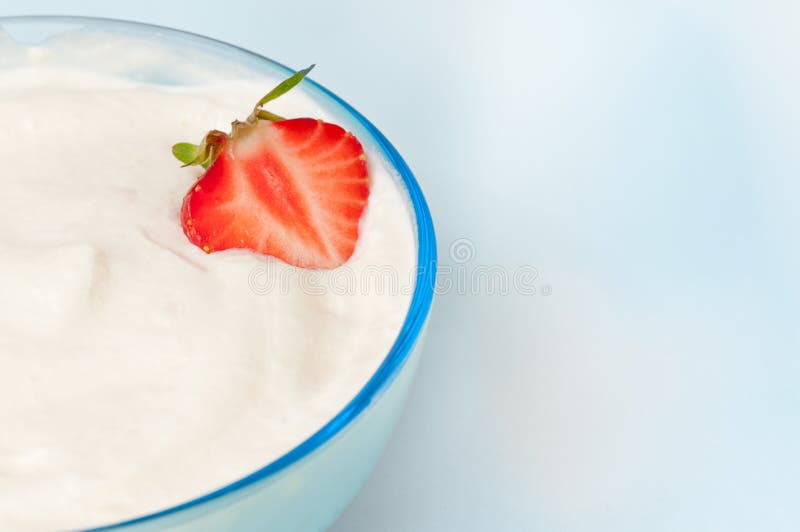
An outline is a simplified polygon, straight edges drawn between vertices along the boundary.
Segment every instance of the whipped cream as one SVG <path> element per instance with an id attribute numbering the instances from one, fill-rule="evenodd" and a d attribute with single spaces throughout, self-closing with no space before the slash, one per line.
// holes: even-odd
<path id="1" fill-rule="evenodd" d="M 187 242 L 179 222 L 180 202 L 200 171 L 180 168 L 169 149 L 175 141 L 197 141 L 211 128 L 228 130 L 231 119 L 245 117 L 253 103 L 278 80 L 267 79 L 188 87 L 148 85 L 41 63 L 19 64 L 0 72 L 0 186 L 3 190 L 0 213 L 0 438 L 0 530 L 68 529 L 110 523 L 162 509 L 214 490 L 269 463 L 315 432 L 356 395 L 386 356 L 401 327 L 410 301 L 416 258 L 413 224 L 405 196 L 389 166 L 363 137 L 371 178 L 371 193 L 355 255 L 345 266 L 328 272 L 300 271 L 276 260 L 238 249 L 209 255 Z M 269 107 L 285 116 L 309 116 L 338 121 L 297 89 Z"/>

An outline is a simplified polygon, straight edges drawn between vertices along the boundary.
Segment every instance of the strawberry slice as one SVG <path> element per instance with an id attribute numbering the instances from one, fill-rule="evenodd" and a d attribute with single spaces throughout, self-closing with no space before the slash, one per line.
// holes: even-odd
<path id="1" fill-rule="evenodd" d="M 295 74 L 262 99 L 246 122 L 233 122 L 232 134 L 210 131 L 199 146 L 181 144 L 173 147 L 173 154 L 187 164 L 200 164 L 208 169 L 186 194 L 181 211 L 182 226 L 189 240 L 208 253 L 234 248 L 241 248 L 278 258 L 289 264 L 305 268 L 334 268 L 343 264 L 353 255 L 359 235 L 359 222 L 366 206 L 370 190 L 365 154 L 359 141 L 340 126 L 311 118 L 284 119 L 259 107 L 283 93 L 301 80 L 310 68 Z"/>

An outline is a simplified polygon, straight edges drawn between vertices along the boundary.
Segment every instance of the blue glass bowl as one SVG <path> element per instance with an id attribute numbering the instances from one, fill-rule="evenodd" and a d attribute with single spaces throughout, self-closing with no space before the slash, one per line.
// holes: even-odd
<path id="1" fill-rule="evenodd" d="M 371 145 L 394 170 L 399 184 L 407 191 L 411 214 L 415 221 L 418 250 L 418 268 L 413 298 L 402 329 L 390 351 L 377 370 L 352 401 L 314 434 L 281 457 L 215 491 L 181 504 L 122 522 L 104 525 L 91 530 L 239 530 L 302 531 L 321 530 L 329 526 L 359 490 L 383 450 L 403 405 L 419 356 L 423 332 L 433 298 L 436 269 L 436 248 L 432 220 L 422 192 L 410 169 L 392 145 L 370 122 L 344 101 L 323 87 L 310 80 L 298 87 L 327 110 L 340 123 L 355 133 L 365 145 Z M 115 20 L 74 17 L 0 17 L 0 33 L 13 40 L 33 45 L 69 35 L 69 42 L 76 43 L 73 50 L 61 48 L 61 60 L 82 67 L 85 54 L 97 53 L 90 44 L 110 37 L 125 36 L 126 48 L 116 51 L 106 67 L 111 73 L 150 83 L 169 85 L 189 85 L 222 79 L 269 76 L 285 78 L 292 70 L 274 61 L 240 48 L 205 37 L 162 27 Z M 204 62 L 206 75 L 198 75 L 197 69 L 187 69 L 187 58 Z"/>

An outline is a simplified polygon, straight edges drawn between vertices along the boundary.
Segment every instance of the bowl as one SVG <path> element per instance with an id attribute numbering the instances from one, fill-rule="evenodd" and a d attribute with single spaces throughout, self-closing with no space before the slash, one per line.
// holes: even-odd
<path id="1" fill-rule="evenodd" d="M 236 530 L 309 531 L 327 529 L 360 489 L 381 454 L 403 406 L 420 356 L 425 326 L 433 299 L 436 270 L 436 248 L 432 220 L 423 195 L 410 169 L 392 145 L 366 118 L 337 96 L 310 79 L 298 87 L 362 140 L 380 153 L 391 167 L 401 189 L 405 191 L 416 233 L 418 269 L 411 303 L 402 327 L 389 353 L 359 393 L 324 425 L 290 451 L 244 477 L 194 499 L 121 522 L 104 524 L 91 530 L 143 531 L 148 530 Z M 95 18 L 38 16 L 0 18 L 0 38 L 31 46 L 68 35 L 73 46 L 60 47 L 56 61 L 74 66 L 102 64 L 103 73 L 164 85 L 187 85 L 260 76 L 285 77 L 294 71 L 258 54 L 209 38 L 172 29 L 131 22 Z M 125 46 L 109 49 L 92 45 L 124 35 Z M 10 68 L 20 57 L 0 57 L 0 68 Z M 105 61 L 85 61 L 101 54 L 109 54 Z M 189 68 L 202 62 L 204 69 Z"/>

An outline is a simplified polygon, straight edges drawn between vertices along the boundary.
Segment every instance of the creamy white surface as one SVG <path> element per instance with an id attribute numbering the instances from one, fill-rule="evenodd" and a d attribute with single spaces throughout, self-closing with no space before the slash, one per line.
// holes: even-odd
<path id="1" fill-rule="evenodd" d="M 271 82 L 188 88 L 159 88 L 49 69 L 4 71 L 0 77 L 0 228 L 0 507 L 0 530 L 64 529 L 110 522 L 157 510 L 213 490 L 272 461 L 321 427 L 357 393 L 387 354 L 400 328 L 410 300 L 410 290 L 372 290 L 361 273 L 372 265 L 390 265 L 406 286 L 415 266 L 415 243 L 405 198 L 379 157 L 368 150 L 372 190 L 357 251 L 345 268 L 334 272 L 336 287 L 353 282 L 347 293 L 336 295 L 330 288 L 330 274 L 301 273 L 277 261 L 239 250 L 208 255 L 191 245 L 182 234 L 178 214 L 181 201 L 198 171 L 180 168 L 169 152 L 172 142 L 198 139 L 211 127 L 224 129 L 270 86 Z M 275 103 L 274 110 L 293 116 L 327 116 L 315 103 L 296 92 Z M 252 282 L 274 284 L 268 292 L 252 290 Z M 300 285 L 300 277 L 325 291 Z"/>

